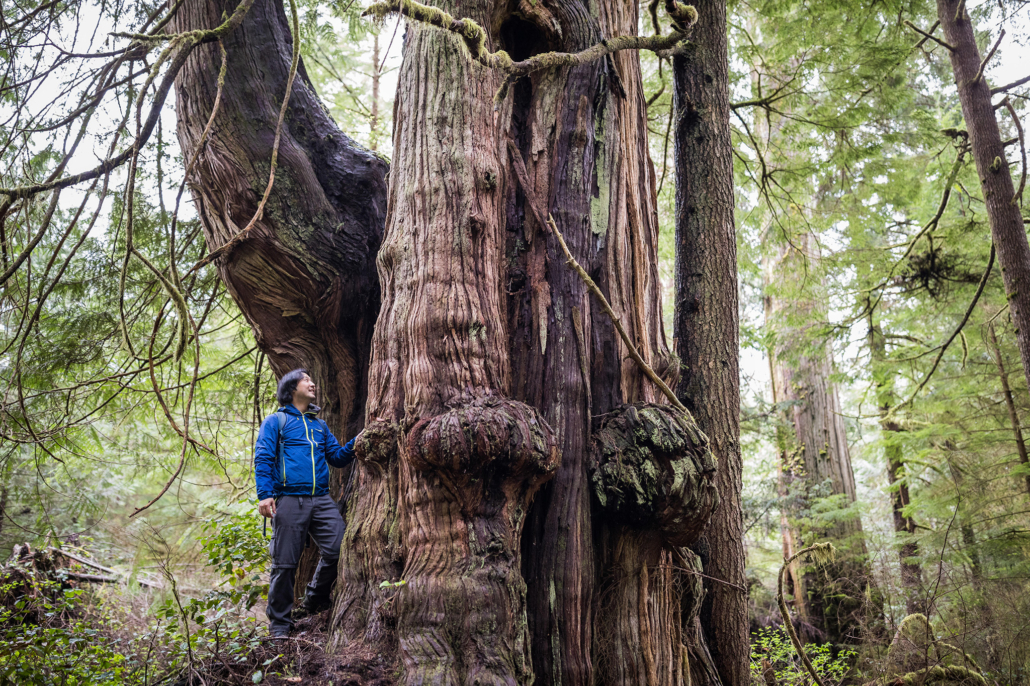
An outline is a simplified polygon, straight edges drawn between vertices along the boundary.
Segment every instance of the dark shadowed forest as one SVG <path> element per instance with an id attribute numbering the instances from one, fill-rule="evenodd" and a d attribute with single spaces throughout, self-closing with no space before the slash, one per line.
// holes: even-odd
<path id="1" fill-rule="evenodd" d="M 0 685 L 129 686 L 300 683 L 324 686 L 1030 686 L 1030 353 L 1030 209 L 1025 208 L 1030 101 L 1030 3 L 1023 0 L 646 0 L 0 0 Z M 339 527 L 336 541 L 285 506 L 319 499 Z"/>

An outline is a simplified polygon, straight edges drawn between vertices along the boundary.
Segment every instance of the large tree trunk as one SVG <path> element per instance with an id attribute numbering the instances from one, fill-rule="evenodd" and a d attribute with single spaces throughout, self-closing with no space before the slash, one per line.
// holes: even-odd
<path id="1" fill-rule="evenodd" d="M 277 377 L 296 367 L 306 367 L 318 386 L 322 415 L 335 435 L 346 441 L 363 426 L 366 383 L 372 333 L 379 306 L 379 286 L 373 263 L 382 236 L 386 207 L 386 162 L 362 149 L 339 130 L 315 94 L 301 67 L 293 88 L 280 146 L 274 186 L 262 218 L 237 247 L 216 262 L 219 274 L 253 330 Z M 284 97 L 293 42 L 281 1 L 256 0 L 240 27 L 226 37 L 227 71 L 221 105 L 188 183 L 202 222 L 209 252 L 216 250 L 233 238 L 252 218 L 266 186 L 278 112 Z M 217 44 L 197 47 L 176 78 L 178 133 L 185 160 L 192 157 L 214 104 L 220 60 Z M 186 0 L 174 16 L 172 31 L 210 28 L 235 9 L 236 0 Z M 308 547 L 297 575 L 298 592 L 308 582 L 317 559 L 317 548 Z M 342 485 L 341 473 L 333 469 L 333 492 L 339 498 Z"/>
<path id="2" fill-rule="evenodd" d="M 601 286 L 644 358 L 671 384 L 678 371 L 663 339 L 658 292 L 654 174 L 648 158 L 638 56 L 627 53 L 576 68 L 539 72 L 516 83 L 496 110 L 493 100 L 502 76 L 473 63 L 453 34 L 413 25 L 407 33 L 397 101 L 388 212 L 378 263 L 383 307 L 373 335 L 367 397 L 363 392 L 369 333 L 378 294 L 370 262 L 381 236 L 384 164 L 338 132 L 302 78 L 295 84 L 272 199 L 255 231 L 218 265 L 278 372 L 305 363 L 324 390 L 333 430 L 360 427 L 362 403 L 368 402 L 331 626 L 332 649 L 372 648 L 407 683 L 441 683 L 674 684 L 685 681 L 684 633 L 698 613 L 697 561 L 688 550 L 716 506 L 715 460 L 690 416 L 664 405 L 578 277 L 567 265 L 554 236 L 535 223 L 526 195 L 543 199 L 578 260 Z M 211 250 L 225 243 L 248 221 L 265 182 L 277 107 L 283 91 L 290 42 L 282 6 L 275 0 L 258 0 L 240 29 L 225 45 L 230 57 L 224 104 L 192 185 Z M 610 36 L 636 32 L 637 4 L 625 0 L 557 7 L 446 3 L 441 8 L 490 28 L 489 44 L 521 57 L 548 49 L 577 50 Z M 202 48 L 179 77 L 180 139 L 189 156 L 213 102 L 216 49 Z M 214 24 L 226 7 L 216 0 L 186 0 L 178 29 Z M 512 171 L 509 140 L 527 161 L 529 189 L 523 188 Z"/>
<path id="3" fill-rule="evenodd" d="M 845 507 L 856 501 L 855 482 L 837 388 L 830 379 L 833 364 L 830 346 L 812 329 L 826 322 L 825 301 L 818 293 L 803 293 L 803 279 L 811 282 L 818 271 L 819 251 L 812 234 L 803 231 L 791 244 L 767 245 L 770 254 L 766 261 L 766 324 L 772 330 L 773 344 L 770 352 L 775 403 L 789 407 L 786 414 L 793 431 L 781 438 L 781 477 L 787 498 L 807 509 L 817 497 L 838 496 Z M 867 588 L 872 582 L 865 557 L 866 553 L 860 518 L 829 516 L 830 523 L 820 523 L 818 515 L 810 516 L 802 532 L 795 507 L 787 507 L 783 534 L 785 557 L 812 543 L 829 540 L 839 548 L 839 561 L 823 567 L 804 567 L 796 562 L 790 574 L 797 609 L 811 637 L 838 642 L 856 640 L 864 621 Z"/>
<path id="4" fill-rule="evenodd" d="M 921 569 L 915 557 L 918 553 L 918 546 L 915 540 L 915 521 L 903 511 L 911 504 L 903 450 L 899 441 L 902 428 L 898 422 L 890 417 L 890 411 L 897 403 L 894 388 L 894 367 L 887 357 L 885 337 L 877 319 L 875 306 L 870 306 L 868 339 L 872 377 L 874 383 L 887 468 L 888 482 L 890 486 L 894 531 L 901 540 L 898 549 L 902 588 L 905 596 L 907 614 L 926 613 L 921 592 L 922 582 Z"/>
<path id="5" fill-rule="evenodd" d="M 694 3 L 699 15 L 689 51 L 673 59 L 676 180 L 676 297 L 674 337 L 683 372 L 677 392 L 711 442 L 720 459 L 716 480 L 722 503 L 695 549 L 700 553 L 706 574 L 725 583 L 706 579 L 701 622 L 718 675 L 725 686 L 743 686 L 749 682 L 747 602 L 741 502 L 742 466 L 739 439 L 738 295 L 733 190 L 733 166 L 729 114 L 726 8 L 725 0 L 705 0 Z"/>
<path id="6" fill-rule="evenodd" d="M 985 76 L 979 76 L 981 69 L 981 56 L 976 43 L 974 30 L 963 0 L 937 0 L 938 15 L 945 39 L 952 48 L 949 52 L 959 96 L 991 230 L 1016 331 L 1024 372 L 1030 385 L 1030 249 L 998 125 L 991 99 L 991 92 Z"/>
<path id="7" fill-rule="evenodd" d="M 409 25 L 395 111 L 394 153 L 386 234 L 379 262 L 384 307 L 376 329 L 366 436 L 361 442 L 353 522 L 345 541 L 342 561 L 345 583 L 334 610 L 332 643 L 338 650 L 364 644 L 397 658 L 404 683 L 528 683 L 561 684 L 677 684 L 685 680 L 681 626 L 696 609 L 681 597 L 695 577 L 678 578 L 689 554 L 680 548 L 694 539 L 715 507 L 714 461 L 689 417 L 664 406 L 577 275 L 567 265 L 555 238 L 536 223 L 526 197 L 536 197 L 553 216 L 577 259 L 602 287 L 642 354 L 669 382 L 676 372 L 660 326 L 654 175 L 647 154 L 638 57 L 628 53 L 574 68 L 545 71 L 517 81 L 496 111 L 493 99 L 504 76 L 472 62 L 454 35 Z M 547 50 L 577 51 L 606 37 L 636 32 L 637 3 L 617 0 L 589 7 L 574 1 L 557 6 L 446 2 L 440 8 L 490 28 L 489 49 L 505 48 L 516 59 Z M 509 139 L 527 162 L 529 194 L 513 173 Z M 383 580 L 404 584 L 380 589 Z"/>

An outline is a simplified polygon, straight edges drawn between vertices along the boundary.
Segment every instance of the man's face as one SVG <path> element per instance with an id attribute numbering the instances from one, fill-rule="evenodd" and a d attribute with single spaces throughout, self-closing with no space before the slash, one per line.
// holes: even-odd
<path id="1" fill-rule="evenodd" d="M 309 375 L 305 374 L 300 381 L 298 381 L 296 389 L 293 396 L 295 401 L 300 401 L 309 403 L 315 400 L 317 388 L 315 384 L 312 380 Z"/>

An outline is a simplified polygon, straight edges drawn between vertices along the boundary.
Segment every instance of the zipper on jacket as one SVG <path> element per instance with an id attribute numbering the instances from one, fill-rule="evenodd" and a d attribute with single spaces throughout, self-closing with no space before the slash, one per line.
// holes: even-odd
<path id="1" fill-rule="evenodd" d="M 286 482 L 286 467 L 285 465 L 286 461 L 285 438 L 284 434 L 286 427 L 286 422 L 285 422 L 280 430 L 280 434 L 278 441 L 277 448 L 279 452 L 279 458 L 282 464 L 282 481 L 283 487 L 285 490 Z"/>
<path id="2" fill-rule="evenodd" d="M 312 480 L 312 495 L 315 494 L 317 482 L 316 477 L 314 454 L 314 443 L 308 430 L 308 426 L 304 416 L 302 413 L 302 421 L 304 422 L 306 437 L 309 441 L 311 452 Z"/>

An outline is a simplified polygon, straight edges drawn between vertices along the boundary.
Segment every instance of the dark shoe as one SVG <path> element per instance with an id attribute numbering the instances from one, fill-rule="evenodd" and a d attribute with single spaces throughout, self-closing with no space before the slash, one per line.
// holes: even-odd
<path id="1" fill-rule="evenodd" d="M 291 616 L 294 621 L 321 613 L 331 607 L 331 603 L 328 599 L 320 600 L 316 600 L 310 596 L 306 596 L 304 600 L 299 605 L 293 609 Z"/>
<path id="2" fill-rule="evenodd" d="M 274 641 L 278 641 L 287 640 L 289 637 L 291 629 L 288 627 L 271 627 L 269 631 L 269 638 Z"/>

